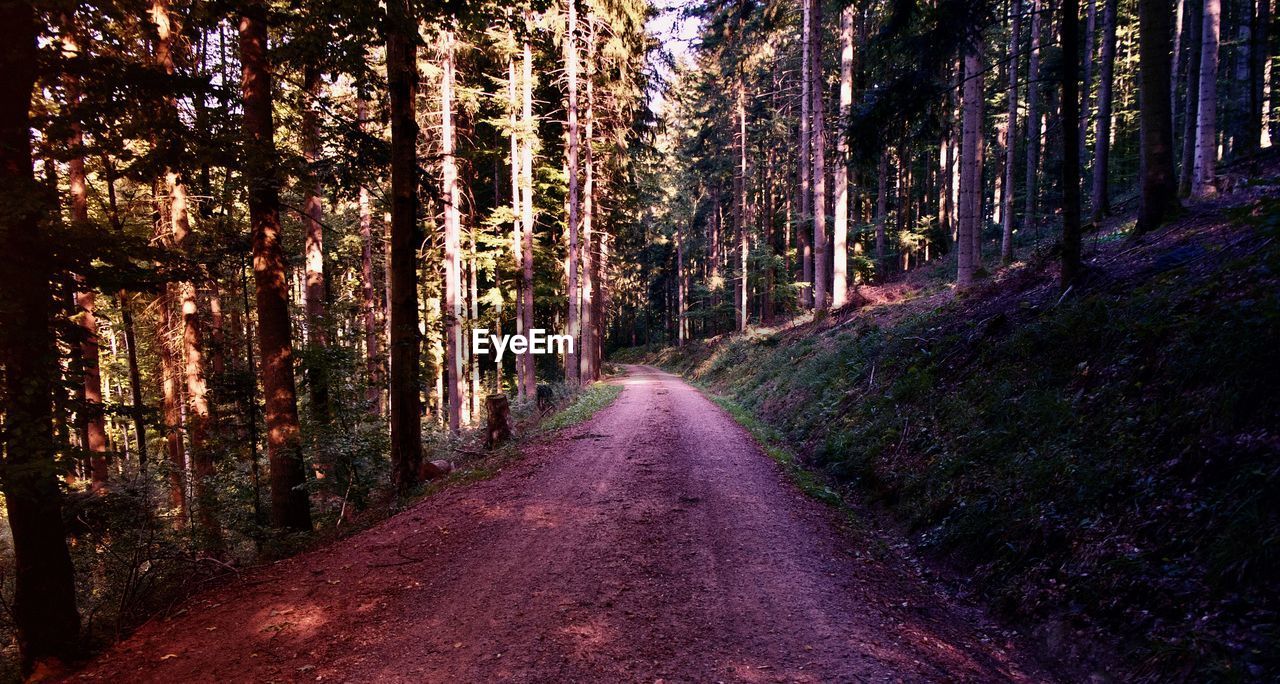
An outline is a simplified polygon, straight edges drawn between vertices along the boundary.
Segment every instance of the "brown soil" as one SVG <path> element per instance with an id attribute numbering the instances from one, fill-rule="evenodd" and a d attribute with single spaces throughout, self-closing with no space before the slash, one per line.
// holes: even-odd
<path id="1" fill-rule="evenodd" d="M 922 579 L 881 540 L 840 528 L 835 511 L 799 493 L 743 429 L 721 410 L 677 377 L 646 367 L 629 367 L 620 398 L 589 421 L 529 446 L 525 458 L 490 480 L 440 493 L 375 527 L 329 547 L 258 570 L 229 585 L 196 597 L 176 616 L 153 620 L 74 678 L 86 680 L 176 682 L 246 681 L 664 681 L 827 682 L 892 681 L 1045 681 L 1046 674 L 973 607 L 965 607 Z"/>

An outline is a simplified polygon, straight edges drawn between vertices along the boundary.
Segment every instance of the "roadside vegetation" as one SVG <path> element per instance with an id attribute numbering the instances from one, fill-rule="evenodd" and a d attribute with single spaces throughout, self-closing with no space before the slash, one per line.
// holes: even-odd
<path id="1" fill-rule="evenodd" d="M 896 288 L 910 297 L 904 302 L 836 312 L 829 318 L 787 328 L 614 356 L 660 364 L 721 393 L 789 440 L 808 466 L 858 491 L 905 523 L 914 541 L 969 577 L 988 603 L 1037 625 L 1057 656 L 1085 656 L 1078 637 L 1105 632 L 1120 640 L 1123 666 L 1132 677 L 1161 681 L 1172 674 L 1199 680 L 1263 679 L 1279 674 L 1276 579 L 1280 574 L 1280 395 L 1275 343 L 1280 339 L 1280 201 L 1259 196 L 1241 205 L 1201 206 L 1180 223 L 1140 242 L 1125 241 L 1123 221 L 1096 237 L 1099 249 L 1086 281 L 1065 295 L 1055 286 L 1048 260 L 1037 252 L 971 293 L 957 297 L 926 274 Z"/>

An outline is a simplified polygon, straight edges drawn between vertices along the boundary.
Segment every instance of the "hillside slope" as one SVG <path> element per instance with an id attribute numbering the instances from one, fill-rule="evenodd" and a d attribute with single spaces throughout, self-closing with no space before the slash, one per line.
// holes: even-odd
<path id="1" fill-rule="evenodd" d="M 1192 207 L 1178 222 L 1139 241 L 1126 240 L 1123 220 L 1090 237 L 1089 274 L 1082 286 L 1061 296 L 1052 259 L 1042 253 L 1003 271 L 975 290 L 958 296 L 947 287 L 921 288 L 905 300 L 842 310 L 820 321 L 646 353 L 624 352 L 679 372 L 740 404 L 786 436 L 803 458 L 869 503 L 883 504 L 933 556 L 950 564 L 996 607 L 1038 625 L 1052 650 L 1065 658 L 1090 659 L 1088 643 L 1117 643 L 1126 679 L 1203 678 L 1253 680 L 1280 676 L 1277 585 L 1280 572 L 1280 328 L 1280 201 L 1266 169 L 1221 200 Z M 883 292 L 872 288 L 870 301 L 884 301 Z"/>

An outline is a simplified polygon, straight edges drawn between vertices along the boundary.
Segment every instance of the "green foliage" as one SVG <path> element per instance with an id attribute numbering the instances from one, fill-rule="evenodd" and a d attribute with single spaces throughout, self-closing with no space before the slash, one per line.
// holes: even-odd
<path id="1" fill-rule="evenodd" d="M 598 412 L 611 404 L 621 392 L 623 388 L 620 384 L 605 382 L 597 382 L 578 393 L 571 405 L 552 416 L 542 423 L 541 427 L 542 431 L 553 431 L 579 424 L 588 420 Z"/>

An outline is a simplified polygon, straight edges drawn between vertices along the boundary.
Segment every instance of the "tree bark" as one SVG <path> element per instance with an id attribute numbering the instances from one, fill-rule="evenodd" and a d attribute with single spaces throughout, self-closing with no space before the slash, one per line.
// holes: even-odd
<path id="1" fill-rule="evenodd" d="M 1093 82 L 1096 32 L 1097 26 L 1097 0 L 1089 0 L 1085 11 L 1086 21 L 1084 36 L 1083 63 L 1083 80 L 1081 92 L 1079 137 L 1078 153 L 1082 166 L 1087 164 L 1087 149 L 1086 140 L 1089 121 L 1091 91 Z"/>
<path id="2" fill-rule="evenodd" d="M 567 333 L 570 338 L 570 348 L 565 355 L 566 381 L 572 388 L 579 385 L 580 320 L 579 265 L 579 239 L 580 219 L 579 170 L 578 73 L 577 22 L 576 0 L 567 0 L 567 23 L 564 41 L 564 57 L 567 75 L 567 127 L 568 219 L 569 243 L 567 273 Z"/>
<path id="3" fill-rule="evenodd" d="M 835 199 L 832 248 L 833 252 L 832 283 L 832 306 L 838 308 L 846 305 L 848 297 L 848 265 L 847 242 L 849 226 L 849 133 L 848 129 L 853 103 L 854 17 L 855 6 L 850 5 L 841 11 L 841 66 L 838 146 L 835 173 Z"/>
<path id="4" fill-rule="evenodd" d="M 595 131 L 594 108 L 594 69 L 596 33 L 595 16 L 589 13 L 586 21 L 587 25 L 585 73 L 585 107 L 583 119 L 584 134 L 583 149 L 583 207 L 581 215 L 580 276 L 580 333 L 581 347 L 578 351 L 581 382 L 585 384 L 595 381 L 594 357 L 595 335 L 594 310 L 595 306 L 594 255 L 595 245 L 593 239 L 595 204 L 595 163 L 593 149 Z"/>
<path id="5" fill-rule="evenodd" d="M 812 173 L 813 193 L 813 255 L 814 309 L 825 312 L 828 308 L 828 275 L 826 221 L 827 210 L 825 177 L 826 173 L 824 107 L 821 49 L 821 3 L 817 0 L 807 0 L 812 5 L 810 11 L 810 27 L 812 35 L 809 41 L 810 56 L 810 76 L 812 83 L 810 88 L 812 121 L 811 143 L 813 148 L 813 169 Z"/>
<path id="6" fill-rule="evenodd" d="M 735 284 L 735 297 L 736 327 L 739 332 L 746 332 L 749 324 L 748 297 L 748 264 L 746 194 L 747 175 L 746 138 L 745 90 L 740 66 L 736 76 L 735 93 L 735 151 L 736 161 L 733 180 L 733 215 L 737 261 Z"/>
<path id="7" fill-rule="evenodd" d="M 889 150 L 886 145 L 881 152 L 878 169 L 878 179 L 875 222 L 875 250 L 877 271 L 880 281 L 887 275 L 886 246 L 887 239 L 886 232 L 888 193 L 889 159 Z"/>
<path id="8" fill-rule="evenodd" d="M 105 488 L 108 478 L 108 443 L 103 413 L 98 329 L 96 317 L 96 293 L 81 286 L 75 293 L 76 321 L 79 327 L 80 381 L 80 395 L 83 400 L 81 408 L 82 448 L 88 452 L 88 469 L 92 488 L 97 489 Z M 78 231 L 87 232 L 91 230 L 88 212 L 88 191 L 83 150 L 83 133 L 79 118 L 81 84 L 78 75 L 69 71 L 63 78 L 66 103 L 71 117 L 67 144 L 73 155 L 68 160 L 68 179 L 71 202 L 71 221 Z M 78 32 L 73 18 L 67 17 L 64 22 L 62 39 L 64 55 L 68 58 L 78 57 L 80 50 Z M 77 276 L 76 281 L 83 285 L 83 278 Z"/>
<path id="9" fill-rule="evenodd" d="M 1101 50 L 1101 65 L 1098 88 L 1098 111 L 1095 133 L 1095 145 L 1092 187 L 1092 220 L 1095 224 L 1100 223 L 1103 217 L 1110 213 L 1108 182 L 1111 125 L 1113 100 L 1113 84 L 1116 44 L 1116 24 L 1117 0 L 1104 0 L 1103 21 L 1103 36 Z M 1166 21 L 1165 32 L 1169 28 Z"/>
<path id="10" fill-rule="evenodd" d="M 813 246 L 810 238 L 814 213 L 812 167 L 812 132 L 811 125 L 813 70 L 811 45 L 813 17 L 811 0 L 801 0 L 803 16 L 801 42 L 801 105 L 799 165 L 801 192 L 801 211 L 797 235 L 801 243 L 801 305 L 812 309 L 814 303 L 814 273 Z"/>
<path id="11" fill-rule="evenodd" d="M 1001 255 L 1001 263 L 1007 265 L 1013 262 L 1014 203 L 1016 174 L 1015 169 L 1017 132 L 1018 94 L 1018 78 L 1020 57 L 1019 50 L 1021 43 L 1021 19 L 1022 7 L 1021 0 L 1011 0 L 1011 16 L 1010 37 L 1008 49 L 1008 69 L 1006 138 L 1004 172 L 1003 204 L 1001 220 L 1002 226 Z"/>
<path id="12" fill-rule="evenodd" d="M 1185 6 L 1187 17 L 1188 56 L 1183 74 L 1186 93 L 1186 102 L 1182 130 L 1183 134 L 1178 189 L 1179 196 L 1183 197 L 1191 195 L 1195 165 L 1195 153 L 1198 137 L 1199 78 L 1202 52 L 1204 0 L 1186 0 Z"/>
<path id="13" fill-rule="evenodd" d="M 292 327 L 288 309 L 288 290 L 279 216 L 279 188 L 276 164 L 266 6 L 261 0 L 253 0 L 244 4 L 240 18 L 239 35 L 242 71 L 243 124 L 245 139 L 244 175 L 249 188 L 248 201 L 253 239 L 253 259 L 263 391 L 265 396 L 268 456 L 270 466 L 271 522 L 274 528 L 309 531 L 312 526 L 302 453 L 293 368 Z"/>
<path id="14" fill-rule="evenodd" d="M 1270 59 L 1271 0 L 1255 0 L 1256 9 L 1252 16 L 1250 51 L 1248 108 L 1246 119 L 1244 144 L 1248 151 L 1257 150 L 1264 143 L 1265 116 L 1267 112 L 1264 104 L 1266 97 L 1266 74 Z"/>
<path id="15" fill-rule="evenodd" d="M 1216 127 L 1218 53 L 1220 29 L 1220 0 L 1204 0 L 1204 8 L 1202 28 L 1198 90 L 1196 142 L 1191 194 L 1197 197 L 1209 197 L 1217 193 L 1214 183 L 1217 152 Z"/>
<path id="16" fill-rule="evenodd" d="M 327 364 L 322 355 L 327 346 L 326 311 L 325 255 L 324 251 L 322 190 L 315 168 L 320 159 L 319 100 L 322 93 L 323 81 L 320 71 L 314 64 L 308 64 L 304 69 L 304 81 L 301 123 L 302 151 L 308 169 L 303 178 L 304 202 L 304 253 L 305 275 L 304 305 L 308 332 L 308 377 L 311 408 L 316 419 L 326 424 L 330 418 L 329 380 Z"/>
<path id="17" fill-rule="evenodd" d="M 415 107 L 418 82 L 417 59 L 417 26 L 410 12 L 408 0 L 391 0 L 387 5 L 385 30 L 391 137 L 391 192 L 388 284 L 389 288 L 389 389 L 392 480 L 398 491 L 404 492 L 417 483 L 422 457 L 421 430 L 421 402 L 418 384 L 420 369 L 420 337 L 418 321 L 417 230 L 418 192 L 417 140 L 418 136 Z"/>
<path id="18" fill-rule="evenodd" d="M 511 181 L 512 235 L 512 252 L 513 262 L 516 273 L 516 295 L 515 326 L 517 335 L 526 335 L 523 314 L 523 295 L 521 279 L 523 240 L 523 200 L 521 196 L 523 175 L 521 168 L 522 158 L 522 145 L 517 116 L 520 108 L 518 96 L 516 60 L 513 55 L 508 62 L 508 81 L 507 85 L 508 107 L 508 129 L 510 148 L 509 162 Z M 524 373 L 520 357 L 516 357 L 514 364 L 516 368 L 516 382 L 517 400 L 523 402 L 527 396 Z"/>
<path id="19" fill-rule="evenodd" d="M 358 196 L 359 229 L 361 242 L 361 307 L 365 348 L 365 360 L 367 379 L 365 398 L 371 414 L 377 416 L 383 415 L 382 394 L 382 378 L 380 358 L 380 341 L 373 267 L 374 255 L 373 221 L 370 192 L 367 185 L 361 183 Z M 367 130 L 367 105 L 362 98 L 357 105 L 357 115 L 361 129 Z"/>
<path id="20" fill-rule="evenodd" d="M 1062 92 L 1061 113 L 1063 132 L 1063 143 L 1061 167 L 1061 178 L 1063 198 L 1062 214 L 1063 218 L 1061 287 L 1064 291 L 1076 282 L 1081 268 L 1081 247 L 1079 167 L 1080 163 L 1076 141 L 1078 133 L 1078 63 L 1074 57 L 1069 57 L 1063 60 L 1060 70 Z M 1077 54 L 1079 40 L 1078 9 L 1077 0 L 1063 0 L 1060 33 L 1060 43 L 1064 55 L 1072 56 Z"/>
<path id="21" fill-rule="evenodd" d="M 1176 181 L 1173 165 L 1173 127 L 1170 103 L 1171 77 L 1169 60 L 1171 8 L 1169 0 L 1141 0 L 1138 5 L 1139 18 L 1140 100 L 1140 199 L 1136 230 L 1140 235 L 1160 226 L 1168 215 L 1177 209 Z"/>
<path id="22" fill-rule="evenodd" d="M 453 117 L 454 59 L 454 37 L 451 29 L 442 32 L 441 97 L 442 112 L 441 135 L 442 196 L 444 203 L 444 294 L 446 389 L 448 395 L 448 426 L 451 433 L 457 434 L 461 429 L 463 406 L 463 359 L 462 318 L 461 225 Z"/>
<path id="23" fill-rule="evenodd" d="M 522 98 L 521 125 L 522 147 L 521 151 L 522 189 L 522 223 L 524 227 L 521 269 L 520 314 L 524 321 L 524 330 L 531 330 L 534 324 L 534 278 L 533 233 L 536 225 L 533 198 L 533 149 L 536 137 L 536 124 L 532 115 L 533 86 L 532 59 L 530 42 L 526 39 L 523 44 L 522 65 Z M 536 394 L 536 373 L 535 360 L 533 354 L 526 354 L 518 357 L 526 389 L 531 395 Z M 530 16 L 526 14 L 526 27 L 530 22 Z"/>
<path id="24" fill-rule="evenodd" d="M 1031 231 L 1037 223 L 1038 178 L 1037 174 L 1039 163 L 1041 130 L 1039 109 L 1041 88 L 1039 84 L 1040 72 L 1040 51 L 1042 28 L 1043 0 L 1032 0 L 1031 36 L 1029 54 L 1027 109 L 1027 143 L 1026 162 L 1025 203 L 1022 226 L 1024 231 Z"/>
<path id="25" fill-rule="evenodd" d="M 963 110 L 961 150 L 961 161 L 959 219 L 957 259 L 957 286 L 962 289 L 971 286 L 974 280 L 977 268 L 974 233 L 979 229 L 982 175 L 979 148 L 982 143 L 981 122 L 983 104 L 982 67 L 980 52 L 980 37 L 975 33 L 965 50 L 964 61 Z"/>
<path id="26" fill-rule="evenodd" d="M 0 39 L 6 48 L 0 54 L 0 140 L 0 203 L 8 209 L 0 214 L 0 241 L 22 257 L 0 269 L 0 361 L 4 366 L 4 392 L 7 400 L 0 476 L 12 537 L 14 560 L 14 592 L 11 607 L 23 673 L 30 674 L 41 662 L 70 659 L 75 655 L 80 621 L 75 605 L 74 572 L 66 542 L 53 427 L 52 398 L 59 365 L 50 323 L 52 295 L 50 284 L 53 269 L 41 214 L 45 209 L 31 200 L 44 196 L 34 177 L 29 116 L 37 70 L 37 37 L 40 31 L 31 3 L 9 2 L 0 4 Z"/>

